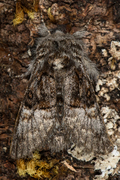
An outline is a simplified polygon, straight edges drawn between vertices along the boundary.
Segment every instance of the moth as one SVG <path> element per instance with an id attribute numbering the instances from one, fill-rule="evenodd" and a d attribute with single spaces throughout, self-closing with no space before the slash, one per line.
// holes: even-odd
<path id="1" fill-rule="evenodd" d="M 84 37 L 84 33 L 78 31 L 73 34 L 66 34 L 61 31 L 56 30 L 56 31 L 50 34 L 44 23 L 42 23 L 39 29 L 39 36 L 34 54 L 34 58 L 31 62 L 28 70 L 26 74 L 30 77 L 27 89 L 19 110 L 15 125 L 15 127 L 11 144 L 10 152 L 13 159 L 17 159 L 31 157 L 34 151 L 39 150 L 37 151 L 50 150 L 52 154 L 54 152 L 58 152 L 66 150 L 74 144 L 79 147 L 83 147 L 83 152 L 89 153 L 93 152 L 95 155 L 108 153 L 112 151 L 113 147 L 112 143 L 109 138 L 104 124 L 96 98 L 93 85 L 97 80 L 99 74 L 95 64 L 89 59 L 84 49 L 84 45 L 81 39 Z"/>

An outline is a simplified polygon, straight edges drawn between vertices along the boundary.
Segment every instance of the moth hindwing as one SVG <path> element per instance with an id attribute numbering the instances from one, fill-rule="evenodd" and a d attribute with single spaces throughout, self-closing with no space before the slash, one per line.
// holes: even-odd
<path id="1" fill-rule="evenodd" d="M 72 35 L 57 31 L 52 34 L 40 32 L 42 36 L 37 40 L 37 44 L 35 52 L 35 58 L 31 63 L 27 74 L 30 74 L 30 78 L 27 90 L 17 116 L 15 128 L 11 145 L 11 157 L 15 159 L 30 157 L 35 150 L 41 151 L 44 150 L 51 150 L 51 152 L 59 152 L 63 150 L 66 150 L 74 144 L 79 147 L 83 147 L 83 151 L 87 153 L 93 152 L 95 154 L 104 154 L 112 151 L 113 146 L 108 136 L 96 99 L 92 83 L 96 81 L 98 74 L 95 64 L 89 59 L 84 51 L 83 44 L 81 39 L 82 35 L 81 32 L 77 32 Z"/>

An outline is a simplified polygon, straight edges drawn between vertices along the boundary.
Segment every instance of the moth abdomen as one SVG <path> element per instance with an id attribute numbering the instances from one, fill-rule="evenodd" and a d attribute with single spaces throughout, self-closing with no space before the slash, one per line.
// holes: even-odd
<path id="1" fill-rule="evenodd" d="M 64 83 L 64 78 L 61 76 L 63 76 L 58 70 L 56 77 L 55 76 L 56 84 L 56 105 L 57 113 L 56 111 L 58 120 L 61 124 L 64 114 L 64 85 L 63 87 Z"/>

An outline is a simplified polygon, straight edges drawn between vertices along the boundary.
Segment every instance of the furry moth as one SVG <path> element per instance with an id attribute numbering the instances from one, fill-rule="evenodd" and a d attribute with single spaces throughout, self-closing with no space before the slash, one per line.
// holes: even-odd
<path id="1" fill-rule="evenodd" d="M 41 24 L 39 31 L 40 36 L 37 40 L 37 44 L 34 53 L 34 58 L 30 64 L 28 71 L 26 74 L 30 76 L 28 86 L 24 97 L 20 107 L 16 121 L 10 152 L 13 159 L 32 157 L 32 153 L 36 150 L 40 151 L 45 150 L 49 150 L 52 152 L 58 152 L 69 149 L 74 144 L 79 147 L 83 147 L 83 151 L 87 153 L 94 152 L 94 154 L 105 154 L 111 152 L 113 148 L 112 144 L 108 136 L 95 95 L 93 85 L 97 80 L 98 74 L 99 74 L 94 63 L 88 58 L 84 50 L 82 39 L 84 35 L 79 31 L 72 35 L 64 33 L 60 31 L 55 31 L 53 34 L 49 33 L 45 25 Z"/>

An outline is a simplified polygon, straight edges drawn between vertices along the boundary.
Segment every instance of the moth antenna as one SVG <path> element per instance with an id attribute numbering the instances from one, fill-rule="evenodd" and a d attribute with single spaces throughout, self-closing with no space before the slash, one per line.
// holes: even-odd
<path id="1" fill-rule="evenodd" d="M 43 37 L 48 35 L 49 33 L 50 35 L 50 31 L 48 30 L 44 21 L 43 12 L 43 4 L 42 0 L 40 0 L 39 4 L 40 10 L 40 19 L 41 21 L 39 29 L 39 33 L 37 33 L 41 36 L 43 36 Z"/>
<path id="2" fill-rule="evenodd" d="M 42 24 L 45 24 L 43 16 L 43 12 L 41 6 L 40 9 L 40 19 Z"/>
<path id="3" fill-rule="evenodd" d="M 42 24 L 46 25 L 45 24 L 43 16 L 43 0 L 40 0 L 39 2 L 40 12 L 40 16 L 41 24 Z"/>

